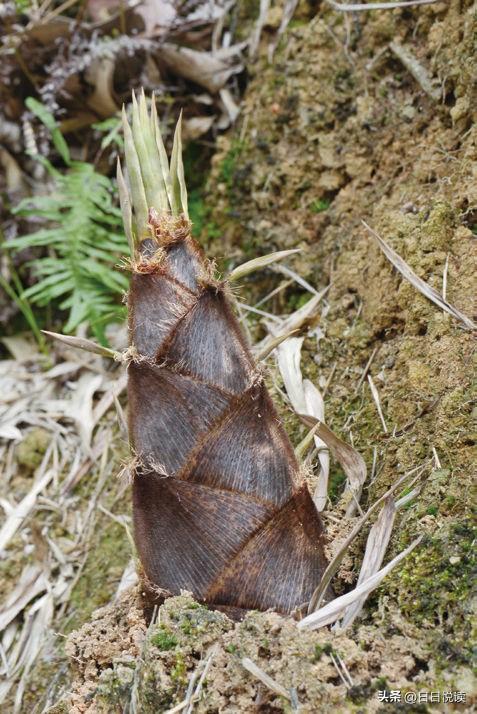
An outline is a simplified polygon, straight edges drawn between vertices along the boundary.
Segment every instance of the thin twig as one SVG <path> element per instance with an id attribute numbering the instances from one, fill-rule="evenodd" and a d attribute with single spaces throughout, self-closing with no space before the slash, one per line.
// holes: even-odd
<path id="1" fill-rule="evenodd" d="M 434 100 L 437 101 L 441 98 L 441 90 L 436 88 L 433 84 L 426 69 L 418 61 L 407 48 L 394 41 L 390 43 L 389 47 L 393 53 L 401 62 L 422 88 L 427 95 Z"/>
<path id="2" fill-rule="evenodd" d="M 366 377 L 372 362 L 378 350 L 378 347 L 375 347 L 367 363 L 358 382 L 357 386 L 355 389 L 355 395 L 358 393 L 361 386 L 363 382 Z"/>

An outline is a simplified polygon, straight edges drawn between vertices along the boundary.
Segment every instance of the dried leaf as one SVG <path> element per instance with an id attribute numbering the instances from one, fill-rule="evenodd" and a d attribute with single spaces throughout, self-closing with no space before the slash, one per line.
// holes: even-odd
<path id="1" fill-rule="evenodd" d="M 47 580 L 41 567 L 37 565 L 28 565 L 24 569 L 14 589 L 8 596 L 0 612 L 0 632 L 4 630 L 26 606 L 33 599 L 47 588 Z"/>
<path id="2" fill-rule="evenodd" d="M 304 339 L 303 337 L 291 337 L 276 348 L 278 365 L 286 390 L 292 406 L 296 413 L 306 413 L 307 409 L 305 399 L 302 374 L 300 365 L 301 359 L 301 351 Z"/>
<path id="3" fill-rule="evenodd" d="M 214 116 L 197 116 L 185 120 L 183 128 L 184 130 L 184 141 L 193 141 L 197 139 L 208 132 L 214 123 Z"/>
<path id="4" fill-rule="evenodd" d="M 244 657 L 241 661 L 242 666 L 255 677 L 265 685 L 265 686 L 276 694 L 290 700 L 290 692 L 264 672 L 260 667 L 249 658 Z"/>
<path id="5" fill-rule="evenodd" d="M 312 613 L 299 622 L 297 626 L 302 630 L 307 629 L 314 630 L 330 624 L 336 621 L 351 604 L 365 597 L 380 585 L 382 581 L 392 570 L 397 565 L 422 541 L 422 535 L 408 547 L 386 565 L 386 566 L 363 582 L 353 590 L 333 600 L 315 612 Z"/>
<path id="6" fill-rule="evenodd" d="M 392 497 L 390 495 L 378 516 L 368 535 L 365 552 L 358 579 L 357 587 L 378 572 L 382 564 L 388 546 L 392 531 L 396 512 L 396 506 Z M 364 605 L 367 596 L 366 595 L 356 600 L 346 608 L 342 620 L 339 624 L 339 629 L 344 629 L 352 624 L 361 611 Z"/>
<path id="7" fill-rule="evenodd" d="M 0 551 L 4 550 L 8 544 L 29 514 L 35 505 L 38 496 L 46 487 L 53 477 L 53 470 L 48 470 L 39 481 L 35 483 L 29 492 L 18 505 L 14 506 L 8 514 L 5 522 L 0 531 Z"/>
<path id="8" fill-rule="evenodd" d="M 366 465 L 361 455 L 350 445 L 345 442 L 336 435 L 323 422 L 317 432 L 318 436 L 322 439 L 329 448 L 333 456 L 341 465 L 348 479 L 348 489 L 352 497 L 347 507 L 346 516 L 351 517 L 356 509 L 367 474 Z M 317 420 L 307 414 L 299 414 L 303 421 L 309 426 L 314 426 Z"/>
<path id="9" fill-rule="evenodd" d="M 407 263 L 392 249 L 390 245 L 381 238 L 369 225 L 362 221 L 363 224 L 376 241 L 383 252 L 388 259 L 401 274 L 407 280 L 424 295 L 435 304 L 442 309 L 464 324 L 468 329 L 473 330 L 477 329 L 477 324 L 459 310 L 446 301 L 437 291 L 416 275 Z"/>
<path id="10" fill-rule="evenodd" d="M 0 438 L 7 440 L 18 440 L 22 439 L 22 432 L 16 427 L 14 423 L 2 422 L 0 424 Z"/>
<path id="11" fill-rule="evenodd" d="M 263 27 L 265 24 L 270 6 L 270 0 L 260 0 L 260 5 L 259 14 L 254 28 L 252 34 L 249 45 L 249 55 L 251 58 L 255 57 L 258 48 Z"/>
<path id="12" fill-rule="evenodd" d="M 313 499 L 318 511 L 322 512 L 325 508 L 328 498 L 328 484 L 330 464 L 330 458 L 329 449 L 325 441 L 318 435 L 314 435 L 315 445 L 318 450 L 318 457 L 320 465 L 320 472 Z M 305 396 L 306 412 L 313 416 L 321 422 L 323 422 L 325 417 L 324 401 L 320 392 L 310 380 L 304 380 L 303 384 Z"/>
<path id="13" fill-rule="evenodd" d="M 87 105 L 103 119 L 113 116 L 117 112 L 118 108 L 113 96 L 113 77 L 116 63 L 115 58 L 109 57 L 101 57 L 93 60 L 86 70 L 85 75 L 86 81 L 94 88 L 92 93 L 87 100 Z"/>
<path id="14" fill-rule="evenodd" d="M 319 608 L 325 593 L 332 579 L 338 570 L 341 563 L 349 547 L 369 518 L 383 501 L 389 498 L 402 483 L 409 478 L 409 474 L 405 474 L 395 482 L 387 492 L 376 501 L 358 521 L 330 562 L 327 567 L 320 583 L 313 594 L 309 604 L 308 610 L 309 614 Z"/>
<path id="15" fill-rule="evenodd" d="M 92 433 L 95 423 L 93 415 L 93 399 L 95 392 L 99 390 L 103 382 L 103 376 L 90 372 L 82 374 L 76 385 L 76 389 L 71 399 L 65 409 L 65 413 L 75 421 L 84 449 L 89 452 Z"/>
<path id="16" fill-rule="evenodd" d="M 370 374 L 367 377 L 372 396 L 376 406 L 377 411 L 383 427 L 384 432 L 387 434 L 388 430 L 384 417 L 382 410 L 380 398 L 379 393 L 375 384 Z"/>
<path id="17" fill-rule="evenodd" d="M 212 94 L 216 94 L 223 88 L 230 77 L 243 69 L 242 64 L 229 65 L 229 63 L 207 52 L 174 45 L 167 43 L 163 43 L 158 50 L 158 56 L 177 74 L 205 88 Z"/>
<path id="18" fill-rule="evenodd" d="M 174 25 L 178 20 L 178 15 L 174 3 L 169 0 L 142 0 L 134 9 L 134 13 L 142 18 L 144 25 L 144 34 L 147 36 L 161 34 L 166 34 Z"/>

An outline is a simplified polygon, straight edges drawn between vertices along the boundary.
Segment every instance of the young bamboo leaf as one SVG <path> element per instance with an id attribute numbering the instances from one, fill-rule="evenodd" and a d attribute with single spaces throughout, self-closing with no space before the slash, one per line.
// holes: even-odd
<path id="1" fill-rule="evenodd" d="M 274 252 L 251 260 L 237 267 L 229 274 L 228 279 L 230 281 L 236 281 L 241 279 L 247 275 L 285 258 L 291 255 L 301 251 L 301 249 L 292 249 L 288 250 Z"/>
<path id="2" fill-rule="evenodd" d="M 183 213 L 188 219 L 188 210 L 187 191 L 185 182 L 184 171 L 182 156 L 182 140 L 181 136 L 182 122 L 182 111 L 175 129 L 171 161 L 171 170 L 170 168 L 174 205 L 173 210 L 178 214 Z"/>
<path id="3" fill-rule="evenodd" d="M 118 156 L 117 165 L 117 178 L 119 197 L 124 229 L 130 250 L 131 257 L 134 257 L 135 253 L 132 219 L 132 211 L 129 192 L 123 176 L 120 161 Z"/>
<path id="4" fill-rule="evenodd" d="M 139 240 L 143 239 L 147 234 L 148 206 L 141 171 L 138 155 L 136 149 L 132 132 L 129 124 L 124 106 L 123 105 L 122 115 L 126 163 L 131 191 L 132 204 L 134 209 L 134 213 L 137 236 Z"/>
<path id="5" fill-rule="evenodd" d="M 159 160 L 161 167 L 161 175 L 168 200 L 169 208 L 173 210 L 174 197 L 173 192 L 172 183 L 167 155 L 162 138 L 155 101 L 155 97 L 153 93 L 151 101 L 151 124 Z"/>
<path id="6" fill-rule="evenodd" d="M 89 339 L 66 335 L 44 330 L 41 331 L 48 336 L 71 347 L 83 350 L 104 357 L 118 361 L 122 361 L 122 356 L 119 352 L 112 350 Z"/>

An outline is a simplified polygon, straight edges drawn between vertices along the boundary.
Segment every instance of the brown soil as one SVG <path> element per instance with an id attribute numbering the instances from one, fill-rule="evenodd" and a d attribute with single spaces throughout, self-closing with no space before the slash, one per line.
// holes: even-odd
<path id="1" fill-rule="evenodd" d="M 249 657 L 280 684 L 294 691 L 303 711 L 451 711 L 451 704 L 403 708 L 378 703 L 377 690 L 466 691 L 469 712 L 472 684 L 469 667 L 471 636 L 471 484 L 475 454 L 472 368 L 475 346 L 473 336 L 397 274 L 360 222 L 364 219 L 431 285 L 440 291 L 447 261 L 447 300 L 475 319 L 473 280 L 477 267 L 476 98 L 476 8 L 470 1 L 453 1 L 412 9 L 347 15 L 322 10 L 309 22 L 305 7 L 281 43 L 272 66 L 262 59 L 252 66 L 241 118 L 233 134 L 221 139 L 208 190 L 209 209 L 202 237 L 212 255 L 228 255 L 233 263 L 274 250 L 301 246 L 305 252 L 290 265 L 318 289 L 332 282 L 319 324 L 324 336 L 306 340 L 303 368 L 322 387 L 330 380 L 325 400 L 328 425 L 353 443 L 375 470 L 363 493 L 362 506 L 372 503 L 404 472 L 423 466 L 421 496 L 399 518 L 388 559 L 424 532 L 424 542 L 370 599 L 362 619 L 347 633 L 298 633 L 293 620 L 270 613 L 251 613 L 238 625 L 184 597 L 169 599 L 159 610 L 159 622 L 147 632 L 134 592 L 94 614 L 92 621 L 71 636 L 67 646 L 74 678 L 73 694 L 63 705 L 72 712 L 164 711 L 185 699 L 189 679 L 199 663 L 215 647 L 197 712 L 290 712 L 290 703 L 272 692 L 241 667 L 241 657 Z M 433 100 L 389 47 L 390 41 L 405 46 L 443 97 Z M 292 285 L 266 304 L 269 312 L 288 313 L 307 298 Z M 279 276 L 270 272 L 267 278 L 250 279 L 241 290 L 249 303 L 279 283 Z M 336 587 L 340 592 L 359 570 L 364 534 L 352 551 Z M 370 372 L 379 392 L 387 433 L 383 428 L 366 381 L 357 386 L 366 364 L 374 353 Z M 342 472 L 335 464 L 330 478 L 334 515 L 341 515 Z M 332 661 L 337 652 L 351 674 L 352 685 L 345 685 Z M 297 442 L 304 432 L 295 419 L 286 414 Z M 344 523 L 338 537 L 350 527 Z"/>

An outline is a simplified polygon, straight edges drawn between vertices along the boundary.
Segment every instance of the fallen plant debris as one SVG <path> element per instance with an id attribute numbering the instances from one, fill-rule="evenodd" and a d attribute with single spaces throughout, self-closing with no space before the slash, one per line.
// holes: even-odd
<path id="1" fill-rule="evenodd" d="M 477 324 L 462 312 L 446 301 L 444 297 L 440 294 L 431 286 L 419 277 L 415 273 L 405 261 L 393 250 L 389 244 L 385 241 L 372 229 L 363 221 L 363 224 L 376 241 L 387 258 L 402 275 L 407 280 L 418 290 L 436 305 L 464 324 L 467 329 L 472 330 L 477 329 Z"/>

